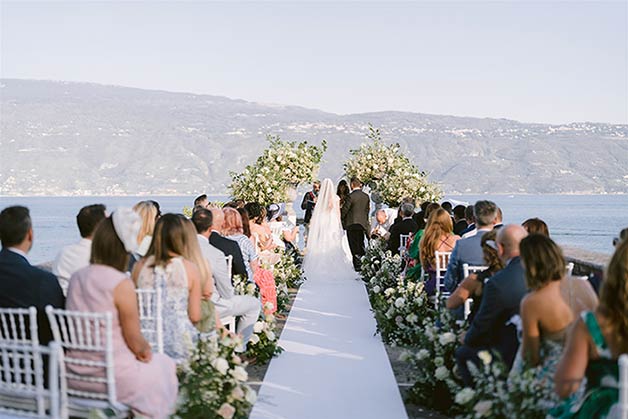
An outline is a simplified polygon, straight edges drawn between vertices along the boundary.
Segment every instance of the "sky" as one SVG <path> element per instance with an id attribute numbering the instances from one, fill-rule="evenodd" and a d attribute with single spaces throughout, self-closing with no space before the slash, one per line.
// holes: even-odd
<path id="1" fill-rule="evenodd" d="M 12 2 L 3 0 L 0 5 L 0 78 L 44 79 L 91 82 L 153 89 L 218 95 L 264 103 L 298 105 L 341 114 L 393 110 L 464 116 L 507 118 L 527 122 L 569 123 L 577 120 L 628 124 L 628 1 L 560 2 L 500 1 L 378 2 L 122 2 Z"/>

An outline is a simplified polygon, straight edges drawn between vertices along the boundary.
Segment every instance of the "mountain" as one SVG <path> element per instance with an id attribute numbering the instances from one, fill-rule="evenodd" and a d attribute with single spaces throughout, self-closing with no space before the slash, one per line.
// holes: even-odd
<path id="1" fill-rule="evenodd" d="M 237 171 L 254 160 L 265 146 L 265 134 L 277 134 L 288 140 L 306 140 L 316 143 L 326 139 L 329 145 L 320 176 L 338 178 L 349 150 L 364 141 L 369 123 L 381 129 L 384 139 L 400 143 L 420 168 L 429 172 L 432 180 L 441 183 L 445 193 L 628 193 L 628 125 L 583 122 L 560 125 L 525 123 L 502 119 L 457 117 L 400 112 L 386 112 L 340 115 L 294 106 L 268 105 L 216 96 L 148 90 L 86 83 L 0 79 L 0 195 L 176 194 L 219 193 L 227 191 L 230 170 Z"/>

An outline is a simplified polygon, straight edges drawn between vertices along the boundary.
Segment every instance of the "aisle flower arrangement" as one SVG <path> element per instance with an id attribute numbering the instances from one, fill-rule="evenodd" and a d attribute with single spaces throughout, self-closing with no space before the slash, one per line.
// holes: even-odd
<path id="1" fill-rule="evenodd" d="M 183 419 L 191 418 L 208 417 L 231 419 L 245 419 L 256 398 L 256 393 L 246 384 L 248 377 L 246 370 L 246 365 L 235 352 L 236 347 L 241 343 L 239 339 L 229 336 L 220 336 L 215 333 L 211 335 L 205 335 L 201 337 L 188 360 L 183 364 L 179 366 L 178 374 L 179 378 L 179 397 L 176 416 Z"/>
<path id="2" fill-rule="evenodd" d="M 288 310 L 288 305 L 290 300 L 289 289 L 292 288 L 298 288 L 303 281 L 303 271 L 295 262 L 292 256 L 285 252 L 280 252 L 281 259 L 272 267 L 276 285 L 277 301 L 277 311 L 280 313 L 286 313 Z"/>
<path id="3" fill-rule="evenodd" d="M 327 143 L 323 140 L 320 146 L 311 145 L 306 142 L 284 142 L 277 136 L 269 136 L 267 138 L 269 145 L 252 165 L 248 165 L 241 173 L 231 172 L 232 182 L 230 186 L 231 195 L 235 198 L 242 199 L 247 202 L 257 202 L 263 205 L 268 205 L 272 203 L 287 202 L 288 198 L 287 193 L 290 186 L 294 187 L 299 184 L 313 181 L 318 171 L 322 157 L 327 148 Z"/>
<path id="4" fill-rule="evenodd" d="M 369 126 L 367 137 L 370 142 L 362 143 L 358 149 L 350 150 L 351 157 L 343 164 L 347 178 L 356 177 L 369 186 L 376 201 L 381 201 L 392 207 L 398 207 L 404 197 L 413 197 L 419 203 L 426 201 L 435 202 L 442 196 L 442 192 L 438 186 L 430 182 L 426 173 L 420 170 L 409 159 L 398 144 L 385 144 L 382 139 L 380 130 Z"/>

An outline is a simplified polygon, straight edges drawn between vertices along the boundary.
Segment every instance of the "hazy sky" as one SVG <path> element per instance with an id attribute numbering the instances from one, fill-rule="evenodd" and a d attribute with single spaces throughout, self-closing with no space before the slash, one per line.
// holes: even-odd
<path id="1" fill-rule="evenodd" d="M 628 123 L 628 1 L 610 2 L 415 2 L 411 3 L 303 2 L 282 3 L 138 2 L 1 2 L 1 77 L 86 81 L 155 89 L 213 94 L 259 102 L 298 105 L 339 113 L 397 110 L 466 116 L 514 118 L 522 121 L 559 123 L 581 121 Z"/>

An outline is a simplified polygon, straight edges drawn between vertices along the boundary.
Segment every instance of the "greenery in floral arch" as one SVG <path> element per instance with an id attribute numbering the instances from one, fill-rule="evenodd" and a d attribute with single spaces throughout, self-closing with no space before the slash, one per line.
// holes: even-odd
<path id="1" fill-rule="evenodd" d="M 371 188 L 374 200 L 383 202 L 392 207 L 398 207 L 404 197 L 414 198 L 418 204 L 425 201 L 436 202 L 441 198 L 442 192 L 438 186 L 430 182 L 426 173 L 418 169 L 402 151 L 399 144 L 385 144 L 382 139 L 380 130 L 369 126 L 367 137 L 370 141 L 366 143 L 362 143 L 358 149 L 350 150 L 351 157 L 344 164 L 345 171 L 347 178 L 356 177 Z"/>
<path id="2" fill-rule="evenodd" d="M 248 412 L 256 400 L 256 393 L 246 384 L 248 377 L 246 370 L 246 365 L 236 353 L 235 349 L 241 342 L 240 338 L 215 333 L 211 335 L 202 335 L 190 356 L 184 364 L 178 366 L 179 388 L 179 396 L 176 417 L 184 419 L 194 419 L 202 417 L 233 419 L 243 419 L 248 417 Z"/>
<path id="3" fill-rule="evenodd" d="M 241 199 L 247 202 L 257 202 L 263 205 L 288 201 L 287 192 L 289 187 L 313 181 L 318 172 L 323 155 L 327 148 L 327 144 L 324 139 L 320 146 L 307 144 L 307 141 L 301 142 L 294 141 L 290 142 L 282 141 L 279 136 L 268 135 L 267 139 L 269 145 L 255 163 L 247 166 L 241 173 L 231 172 L 232 182 L 230 186 L 231 194 L 234 198 Z"/>

